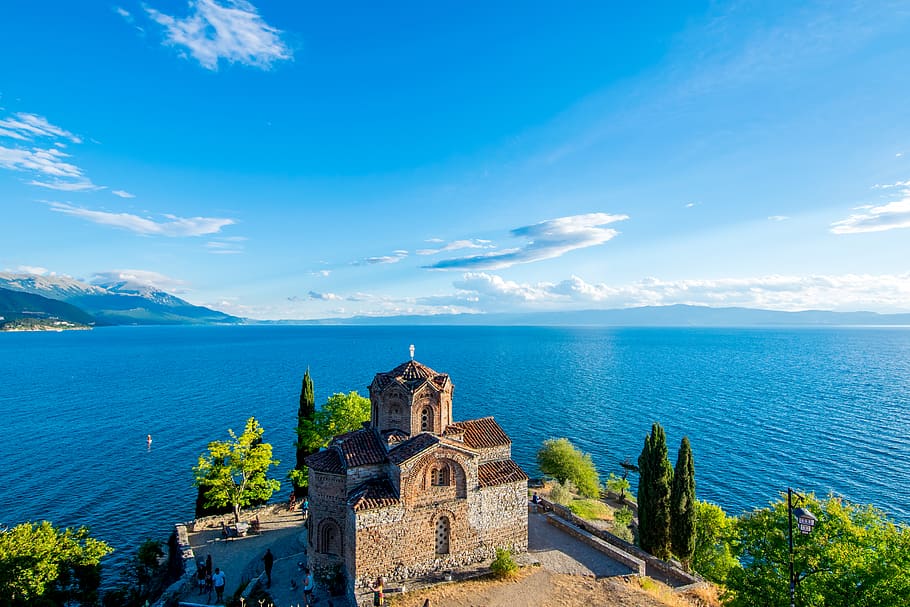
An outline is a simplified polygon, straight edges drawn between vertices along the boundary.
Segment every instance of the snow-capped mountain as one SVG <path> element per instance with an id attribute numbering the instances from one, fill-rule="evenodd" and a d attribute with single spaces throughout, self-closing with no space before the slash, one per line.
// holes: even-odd
<path id="1" fill-rule="evenodd" d="M 125 279 L 119 279 L 99 284 L 90 284 L 66 276 L 54 275 L 41 275 L 0 272 L 0 288 L 34 294 L 68 303 L 76 306 L 93 316 L 99 325 L 145 324 L 187 324 L 240 323 L 242 319 L 201 306 L 196 306 L 149 284 Z"/>

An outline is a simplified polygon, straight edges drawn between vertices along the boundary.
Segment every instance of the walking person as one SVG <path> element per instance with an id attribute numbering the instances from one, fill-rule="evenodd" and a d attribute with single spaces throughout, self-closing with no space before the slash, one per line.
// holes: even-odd
<path id="1" fill-rule="evenodd" d="M 380 607 L 384 605 L 384 594 L 383 581 L 382 577 L 378 577 L 374 585 L 370 586 L 370 587 L 373 592 L 373 607 Z"/>
<path id="2" fill-rule="evenodd" d="M 313 594 L 315 587 L 314 580 L 309 568 L 304 568 L 303 594 L 304 596 L 305 607 L 310 607 L 313 602 Z"/>
<path id="3" fill-rule="evenodd" d="M 264 563 L 265 572 L 267 577 L 267 584 L 270 588 L 272 579 L 271 574 L 273 566 L 274 558 L 269 548 L 262 559 Z"/>
<path id="4" fill-rule="evenodd" d="M 220 571 L 220 568 L 216 568 L 214 573 L 212 577 L 213 582 L 216 593 L 216 601 L 223 604 L 223 595 L 226 582 L 224 573 Z"/>

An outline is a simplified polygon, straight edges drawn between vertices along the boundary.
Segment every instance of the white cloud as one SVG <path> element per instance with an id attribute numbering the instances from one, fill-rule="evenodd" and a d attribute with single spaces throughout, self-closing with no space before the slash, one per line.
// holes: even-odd
<path id="1" fill-rule="evenodd" d="M 0 135 L 19 140 L 30 140 L 37 137 L 60 138 L 67 139 L 77 144 L 82 142 L 81 138 L 63 129 L 52 124 L 45 118 L 36 114 L 22 113 L 16 113 L 11 117 L 0 120 Z"/>
<path id="2" fill-rule="evenodd" d="M 328 292 L 324 293 L 313 291 L 309 291 L 308 294 L 309 299 L 315 300 L 328 301 L 337 301 L 344 300 L 343 297 L 333 293 Z"/>
<path id="3" fill-rule="evenodd" d="M 495 245 L 490 244 L 490 240 L 474 239 L 468 240 L 458 240 L 448 243 L 441 247 L 433 249 L 422 249 L 415 251 L 419 255 L 431 255 L 443 252 L 466 249 L 488 249 L 495 248 Z M 443 241 L 439 239 L 431 239 L 426 242 L 442 243 Z"/>
<path id="4" fill-rule="evenodd" d="M 154 271 L 131 269 L 122 269 L 95 273 L 90 280 L 91 284 L 108 288 L 115 287 L 120 290 L 127 290 L 144 291 L 149 289 L 171 293 L 186 293 L 186 282 L 182 280 L 173 278 Z"/>
<path id="5" fill-rule="evenodd" d="M 910 228 L 910 187 L 907 187 L 907 182 L 899 182 L 891 186 L 882 187 L 902 187 L 902 198 L 879 206 L 867 206 L 855 208 L 861 212 L 852 214 L 845 219 L 832 223 L 830 231 L 835 234 L 852 234 L 885 231 L 902 228 Z"/>
<path id="6" fill-rule="evenodd" d="M 70 156 L 57 148 L 41 148 L 25 149 L 0 146 L 0 168 L 21 171 L 32 171 L 56 177 L 85 180 L 82 169 L 62 159 Z"/>
<path id="7" fill-rule="evenodd" d="M 70 192 L 98 190 L 104 187 L 93 184 L 84 174 L 83 170 L 68 160 L 70 155 L 63 151 L 66 147 L 65 141 L 80 144 L 81 139 L 65 129 L 52 124 L 45 118 L 35 114 L 17 113 L 9 117 L 0 119 L 0 138 L 12 140 L 11 145 L 0 145 L 0 168 L 36 174 L 42 178 L 29 181 L 29 185 Z M 29 143 L 36 139 L 50 139 L 49 144 L 35 144 Z"/>
<path id="8" fill-rule="evenodd" d="M 122 7 L 116 6 L 113 10 L 127 21 L 127 22 L 131 23 L 135 22 L 130 12 Z"/>
<path id="9" fill-rule="evenodd" d="M 432 269 L 499 269 L 521 264 L 559 257 L 573 250 L 603 244 L 619 234 L 616 230 L 602 226 L 628 219 L 628 215 L 613 215 L 605 213 L 592 213 L 553 219 L 511 230 L 513 236 L 526 238 L 529 242 L 522 247 L 465 257 L 442 260 L 426 267 Z"/>
<path id="10" fill-rule="evenodd" d="M 112 190 L 111 193 L 121 198 L 129 199 L 134 198 L 135 198 L 135 195 L 123 190 Z"/>
<path id="11" fill-rule="evenodd" d="M 905 181 L 899 181 L 889 184 L 876 184 L 872 186 L 872 189 L 893 189 L 898 188 L 902 189 L 910 187 L 910 180 Z"/>
<path id="12" fill-rule="evenodd" d="M 99 186 L 94 184 L 86 178 L 82 178 L 69 182 L 56 180 L 48 182 L 44 182 L 33 180 L 28 182 L 29 185 L 62 191 L 92 191 L 104 189 L 104 186 Z"/>
<path id="13" fill-rule="evenodd" d="M 355 265 L 361 265 L 368 264 L 366 265 L 383 264 L 392 264 L 400 262 L 408 256 L 408 251 L 404 250 L 395 250 L 391 255 L 369 257 L 355 263 Z"/>
<path id="14" fill-rule="evenodd" d="M 217 233 L 224 227 L 236 223 L 233 219 L 221 218 L 195 217 L 187 218 L 167 214 L 163 215 L 164 220 L 157 220 L 128 213 L 114 213 L 83 208 L 64 203 L 50 202 L 50 207 L 54 211 L 82 218 L 95 223 L 126 229 L 138 234 L 174 237 L 196 236 Z"/>
<path id="15" fill-rule="evenodd" d="M 458 292 L 450 299 L 469 306 L 473 298 L 475 310 L 487 312 L 521 309 L 602 309 L 680 304 L 701 305 L 718 307 L 739 306 L 787 311 L 814 309 L 843 310 L 876 310 L 881 311 L 910 310 L 910 273 L 899 275 L 870 275 L 866 274 L 787 276 L 773 275 L 761 277 L 666 281 L 650 278 L 623 285 L 591 284 L 576 276 L 557 283 L 544 282 L 532 284 L 509 281 L 489 273 L 466 273 L 462 280 L 453 283 Z"/>
<path id="16" fill-rule="evenodd" d="M 768 220 L 776 222 L 786 221 L 786 220 L 790 219 L 789 216 L 777 215 L 773 215 L 768 217 Z"/>
<path id="17" fill-rule="evenodd" d="M 331 272 L 331 270 L 324 269 L 322 270 L 310 271 L 309 273 L 311 276 L 326 277 L 330 276 Z"/>
<path id="18" fill-rule="evenodd" d="M 260 16 L 255 6 L 244 0 L 228 0 L 221 2 L 214 0 L 189 0 L 190 14 L 185 17 L 171 16 L 149 7 L 145 7 L 149 17 L 166 29 L 166 44 L 184 48 L 204 67 L 211 70 L 218 70 L 219 60 L 267 69 L 276 61 L 292 59 L 292 53 L 282 40 L 282 32 L 266 23 Z"/>
<path id="19" fill-rule="evenodd" d="M 47 268 L 35 266 L 21 265 L 17 268 L 19 272 L 24 272 L 28 274 L 33 274 L 41 276 L 47 275 L 50 272 Z"/>
<path id="20" fill-rule="evenodd" d="M 695 202 L 690 202 L 685 204 L 685 208 L 692 208 L 696 206 L 701 203 Z"/>

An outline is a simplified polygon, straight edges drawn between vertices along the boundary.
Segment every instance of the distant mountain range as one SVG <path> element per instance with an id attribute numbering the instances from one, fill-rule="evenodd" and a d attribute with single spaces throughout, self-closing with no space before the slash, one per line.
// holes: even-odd
<path id="1" fill-rule="evenodd" d="M 110 325 L 209 324 L 240 324 L 243 319 L 201 306 L 196 306 L 163 291 L 151 287 L 133 284 L 126 281 L 100 285 L 91 285 L 68 277 L 5 273 L 0 271 L 0 290 L 39 296 L 44 299 L 60 302 L 78 310 L 91 319 L 87 324 Z M 36 305 L 37 300 L 9 298 L 9 314 L 22 313 L 21 306 Z M 71 314 L 70 308 L 54 308 L 62 313 Z"/>
<path id="2" fill-rule="evenodd" d="M 42 320 L 55 319 L 81 325 L 89 325 L 94 324 L 95 320 L 90 314 L 71 304 L 30 293 L 0 288 L 0 325 L 21 319 Z"/>
<path id="3" fill-rule="evenodd" d="M 871 312 L 837 312 L 817 310 L 790 312 L 734 307 L 719 308 L 678 304 L 665 306 L 651 306 L 621 309 L 514 313 L 376 317 L 356 317 L 344 319 L 327 319 L 304 321 L 265 321 L 271 323 L 321 325 L 419 325 L 504 326 L 566 326 L 715 327 L 767 326 L 910 325 L 910 313 L 882 314 Z"/>

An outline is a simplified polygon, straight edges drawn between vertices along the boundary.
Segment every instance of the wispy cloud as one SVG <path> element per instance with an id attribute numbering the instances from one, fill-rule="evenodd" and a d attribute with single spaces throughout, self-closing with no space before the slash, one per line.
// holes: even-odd
<path id="1" fill-rule="evenodd" d="M 488 240 L 474 239 L 468 240 L 456 240 L 437 248 L 429 249 L 422 249 L 415 251 L 419 255 L 432 255 L 444 252 L 467 249 L 491 249 L 496 247 Z M 437 243 L 445 242 L 440 239 L 430 239 L 426 242 Z"/>
<path id="2" fill-rule="evenodd" d="M 27 182 L 30 185 L 56 190 L 73 192 L 98 190 L 104 188 L 91 182 L 82 169 L 70 161 L 71 155 L 64 151 L 67 143 L 81 144 L 81 138 L 66 130 L 51 123 L 45 118 L 39 115 L 20 112 L 0 120 L 0 139 L 6 139 L 10 145 L 0 144 L 0 168 L 34 174 L 37 178 Z M 50 140 L 40 144 L 35 140 Z"/>
<path id="3" fill-rule="evenodd" d="M 603 226 L 628 219 L 628 215 L 615 215 L 604 213 L 593 213 L 552 219 L 510 231 L 513 236 L 527 239 L 528 243 L 522 247 L 465 257 L 442 260 L 426 267 L 432 269 L 499 269 L 521 264 L 559 257 L 574 250 L 603 244 L 617 235 L 617 230 Z"/>
<path id="4" fill-rule="evenodd" d="M 0 136 L 21 140 L 29 140 L 37 138 L 62 138 L 77 144 L 82 142 L 81 138 L 62 128 L 52 124 L 45 118 L 36 114 L 22 113 L 17 113 L 12 116 L 4 119 L 0 119 Z"/>
<path id="5" fill-rule="evenodd" d="M 768 220 L 776 222 L 781 222 L 790 219 L 790 217 L 789 216 L 779 215 L 773 215 L 768 217 Z"/>
<path id="6" fill-rule="evenodd" d="M 28 182 L 29 185 L 61 191 L 91 191 L 104 189 L 104 186 L 97 186 L 88 179 L 84 177 L 73 181 L 62 181 L 56 180 L 45 182 L 34 180 Z"/>
<path id="7" fill-rule="evenodd" d="M 326 277 L 330 276 L 331 272 L 331 270 L 325 269 L 321 270 L 317 270 L 311 271 L 309 273 L 311 276 Z"/>
<path id="8" fill-rule="evenodd" d="M 313 291 L 309 291 L 308 294 L 309 299 L 313 300 L 330 301 L 340 301 L 345 299 L 341 296 L 334 293 L 326 292 L 325 293 Z"/>
<path id="9" fill-rule="evenodd" d="M 687 208 L 692 208 L 700 204 L 701 203 L 695 202 L 689 202 L 684 205 L 686 209 Z"/>
<path id="10" fill-rule="evenodd" d="M 50 208 L 54 211 L 81 218 L 99 224 L 125 229 L 138 234 L 178 237 L 198 236 L 217 233 L 224 227 L 236 223 L 234 219 L 222 218 L 196 217 L 186 218 L 168 214 L 163 215 L 163 219 L 159 220 L 127 213 L 116 213 L 88 209 L 58 202 L 50 202 Z"/>
<path id="11" fill-rule="evenodd" d="M 114 7 L 115 12 L 122 17 L 129 23 L 133 23 L 134 19 L 131 13 L 127 10 L 119 6 Z"/>
<path id="12" fill-rule="evenodd" d="M 466 274 L 453 285 L 458 291 L 442 303 L 474 306 L 474 310 L 487 312 L 520 309 L 557 309 L 620 308 L 641 306 L 682 304 L 714 306 L 741 306 L 788 311 L 813 309 L 894 311 L 910 309 L 910 273 L 899 275 L 870 275 L 864 274 L 789 276 L 776 275 L 742 278 L 665 281 L 651 277 L 626 285 L 610 285 L 603 283 L 589 283 L 576 276 L 556 283 L 517 283 L 493 274 L 477 272 Z"/>
<path id="13" fill-rule="evenodd" d="M 130 199 L 135 198 L 135 195 L 126 191 L 122 190 L 112 190 L 111 193 L 121 198 Z"/>
<path id="14" fill-rule="evenodd" d="M 220 60 L 268 70 L 274 62 L 292 59 L 292 53 L 282 39 L 282 32 L 266 23 L 261 17 L 254 5 L 244 0 L 227 0 L 220 2 L 213 0 L 189 0 L 190 14 L 184 17 L 171 16 L 150 7 L 144 7 L 150 18 L 165 28 L 166 36 L 165 43 L 172 46 L 183 48 L 206 69 L 217 70 Z"/>
<path id="15" fill-rule="evenodd" d="M 397 250 L 389 255 L 369 257 L 353 263 L 355 265 L 393 264 L 400 262 L 408 256 L 408 251 L 404 250 Z"/>
<path id="16" fill-rule="evenodd" d="M 877 206 L 871 206 L 867 205 L 857 208 L 860 212 L 852 214 L 845 219 L 832 223 L 830 231 L 835 234 L 852 234 L 885 231 L 902 228 L 910 228 L 910 182 L 899 182 L 886 186 L 877 186 L 881 188 L 901 188 L 901 199 Z"/>

